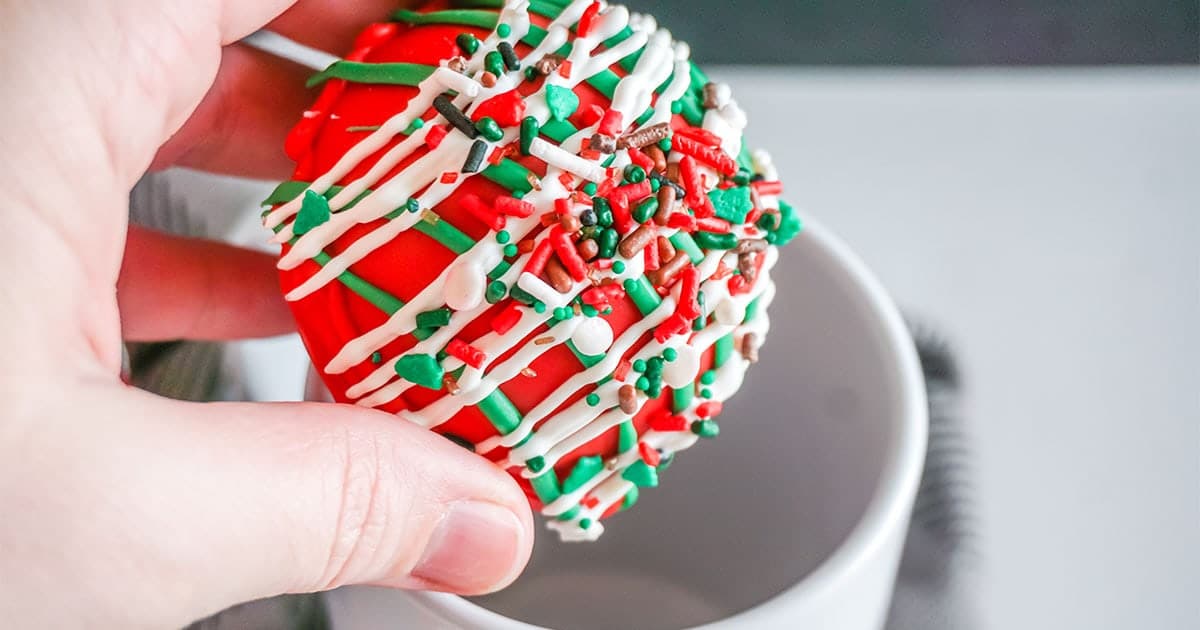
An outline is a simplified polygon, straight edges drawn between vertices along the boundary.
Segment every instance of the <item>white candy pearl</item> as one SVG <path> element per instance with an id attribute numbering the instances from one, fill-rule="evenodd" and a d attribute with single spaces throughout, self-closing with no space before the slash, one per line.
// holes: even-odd
<path id="1" fill-rule="evenodd" d="M 614 338 L 613 330 L 606 320 L 598 317 L 588 318 L 579 325 L 571 335 L 571 340 L 577 350 L 582 354 L 590 356 L 605 353 L 612 345 Z"/>
<path id="2" fill-rule="evenodd" d="M 674 361 L 666 362 L 663 371 L 663 382 L 673 388 L 680 388 L 692 386 L 699 371 L 700 361 L 700 353 L 693 347 L 685 345 L 677 348 L 677 356 Z"/>
<path id="3" fill-rule="evenodd" d="M 451 267 L 447 274 L 444 290 L 445 303 L 452 309 L 461 311 L 476 308 L 483 300 L 486 287 L 486 275 L 475 265 L 464 262 L 460 262 Z"/>
<path id="4" fill-rule="evenodd" d="M 719 302 L 714 309 L 714 317 L 717 323 L 724 325 L 737 325 L 741 323 L 745 316 L 745 309 L 732 299 L 726 298 Z"/>

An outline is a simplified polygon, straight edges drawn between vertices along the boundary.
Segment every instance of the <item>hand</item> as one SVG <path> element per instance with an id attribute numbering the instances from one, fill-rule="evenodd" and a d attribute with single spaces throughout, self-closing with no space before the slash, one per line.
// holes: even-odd
<path id="1" fill-rule="evenodd" d="M 121 340 L 183 338 L 221 339 L 282 333 L 291 327 L 270 257 L 217 244 L 171 237 L 127 226 L 128 190 L 148 167 L 175 164 L 249 176 L 284 177 L 290 168 L 281 150 L 285 133 L 313 97 L 302 88 L 306 70 L 235 43 L 264 24 L 308 45 L 338 52 L 368 20 L 383 18 L 397 3 L 385 0 L 261 0 L 131 0 L 65 3 L 0 0 L 0 196 L 0 350 L 0 619 L 14 627 L 176 627 L 235 603 L 278 593 L 316 591 L 354 582 L 481 594 L 512 580 L 528 558 L 533 531 L 526 501 L 512 480 L 496 467 L 440 437 L 382 413 L 346 406 L 311 404 L 195 404 L 165 400 L 122 385 L 118 378 Z"/>

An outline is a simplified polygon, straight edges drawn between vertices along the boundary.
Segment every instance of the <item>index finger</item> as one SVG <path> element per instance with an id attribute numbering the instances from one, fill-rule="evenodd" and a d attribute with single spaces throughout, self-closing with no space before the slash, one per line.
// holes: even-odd
<path id="1" fill-rule="evenodd" d="M 385 20 L 394 10 L 424 4 L 419 0 L 301 0 L 270 23 L 267 28 L 306 46 L 335 54 L 345 54 L 360 31 L 370 23 Z"/>

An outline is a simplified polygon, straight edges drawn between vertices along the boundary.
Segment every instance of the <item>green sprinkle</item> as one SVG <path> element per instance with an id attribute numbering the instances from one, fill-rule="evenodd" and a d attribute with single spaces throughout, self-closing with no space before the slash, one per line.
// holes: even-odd
<path id="1" fill-rule="evenodd" d="M 529 179 L 533 172 L 509 158 L 505 158 L 497 165 L 490 166 L 482 171 L 483 176 L 493 182 L 513 192 L 513 196 L 517 197 L 517 192 L 526 193 L 533 189 Z"/>
<path id="2" fill-rule="evenodd" d="M 581 510 L 580 506 L 575 505 L 565 512 L 556 517 L 557 520 L 562 521 L 569 521 L 575 518 Z"/>
<path id="3" fill-rule="evenodd" d="M 414 198 L 409 198 L 403 207 L 405 209 L 409 212 L 414 214 L 419 212 L 420 208 L 420 204 L 418 200 Z"/>
<path id="4" fill-rule="evenodd" d="M 726 363 L 732 355 L 734 347 L 734 341 L 733 334 L 731 333 L 718 339 L 714 345 L 713 364 L 713 368 L 719 368 Z"/>
<path id="5" fill-rule="evenodd" d="M 632 420 L 627 420 L 618 425 L 618 453 L 624 453 L 636 447 L 638 440 L 638 435 Z"/>
<path id="6" fill-rule="evenodd" d="M 522 155 L 530 155 L 531 147 L 533 140 L 538 137 L 539 129 L 539 125 L 538 121 L 535 117 L 529 116 L 522 120 L 520 131 L 520 151 Z"/>
<path id="7" fill-rule="evenodd" d="M 511 33 L 511 27 L 507 24 L 501 24 L 497 26 L 496 33 L 502 38 L 507 38 Z"/>
<path id="8" fill-rule="evenodd" d="M 597 225 L 607 228 L 611 226 L 613 222 L 613 214 L 608 200 L 601 197 L 593 197 L 593 211 L 596 217 Z"/>
<path id="9" fill-rule="evenodd" d="M 534 304 L 533 308 L 536 313 L 541 314 L 545 313 L 547 306 L 543 303 L 539 301 Z"/>
<path id="10" fill-rule="evenodd" d="M 600 401 L 600 396 L 595 393 L 591 393 L 586 397 L 586 401 L 589 406 L 595 406 L 599 405 Z"/>
<path id="11" fill-rule="evenodd" d="M 546 463 L 544 456 L 535 456 L 525 462 L 527 468 L 533 472 L 537 473 L 542 471 L 545 467 Z"/>
<path id="12" fill-rule="evenodd" d="M 710 385 L 714 383 L 717 375 L 715 370 L 708 370 L 701 376 L 700 381 L 703 385 Z"/>
<path id="13" fill-rule="evenodd" d="M 623 174 L 626 181 L 633 183 L 639 183 L 645 180 L 646 176 L 645 170 L 641 167 L 635 164 L 630 164 L 625 167 Z"/>
<path id="14" fill-rule="evenodd" d="M 330 207 L 327 199 L 321 195 L 310 189 L 305 192 L 301 208 L 292 226 L 294 235 L 302 235 L 314 228 L 328 221 L 331 216 Z"/>
<path id="15" fill-rule="evenodd" d="M 498 51 L 491 51 L 486 54 L 484 60 L 484 69 L 489 72 L 498 77 L 504 75 L 505 71 L 505 67 L 503 59 L 501 55 Z"/>
<path id="16" fill-rule="evenodd" d="M 543 504 L 549 504 L 561 496 L 556 473 L 551 469 L 544 473 L 530 479 L 530 483 L 535 493 Z"/>
<path id="17" fill-rule="evenodd" d="M 645 390 L 650 387 L 650 383 L 649 379 L 645 376 L 640 376 L 635 383 L 635 387 L 641 390 Z"/>
<path id="18" fill-rule="evenodd" d="M 677 414 L 686 411 L 692 402 L 694 397 L 694 387 L 689 386 L 685 387 L 679 388 L 672 390 L 672 411 Z"/>
<path id="19" fill-rule="evenodd" d="M 707 388 L 702 388 L 699 394 L 701 398 L 707 399 L 711 399 L 713 395 L 711 390 Z"/>
<path id="20" fill-rule="evenodd" d="M 581 529 L 586 530 L 590 528 L 593 523 L 591 518 L 581 518 L 578 524 Z"/>
<path id="21" fill-rule="evenodd" d="M 503 281 L 495 280 L 488 284 L 485 294 L 485 297 L 489 304 L 493 304 L 497 303 L 504 298 L 507 293 L 507 287 Z"/>
<path id="22" fill-rule="evenodd" d="M 583 186 L 582 190 L 586 195 L 591 196 L 595 195 L 598 189 L 597 184 L 593 182 L 589 182 Z"/>
<path id="23" fill-rule="evenodd" d="M 478 49 L 480 42 L 473 34 L 464 32 L 459 34 L 456 38 L 456 44 L 462 51 L 468 55 L 473 55 Z"/>
<path id="24" fill-rule="evenodd" d="M 693 238 L 686 232 L 679 231 L 672 235 L 669 239 L 676 249 L 683 251 L 688 255 L 690 260 L 695 264 L 699 264 L 706 257 Z"/>
<path id="25" fill-rule="evenodd" d="M 502 260 L 499 264 L 490 271 L 487 275 L 490 280 L 499 280 L 511 267 L 511 263 Z"/>
<path id="26" fill-rule="evenodd" d="M 357 83 L 416 86 L 433 74 L 437 66 L 408 63 L 370 63 L 340 60 L 335 62 L 323 71 L 312 76 L 306 83 L 306 87 L 312 88 L 321 84 L 330 79 L 340 79 Z"/>
<path id="27" fill-rule="evenodd" d="M 444 371 L 435 358 L 428 354 L 413 354 L 400 357 L 395 366 L 396 374 L 404 379 L 427 388 L 436 390 L 441 388 Z"/>
<path id="28" fill-rule="evenodd" d="M 661 187 L 661 180 L 658 178 L 654 178 L 650 180 L 652 192 L 657 192 Z"/>
<path id="29" fill-rule="evenodd" d="M 647 315 L 655 310 L 662 300 L 646 278 L 643 276 L 636 279 L 628 279 L 623 282 L 623 287 L 630 298 L 631 298 L 642 315 Z"/>
<path id="30" fill-rule="evenodd" d="M 706 311 L 706 299 L 704 291 L 700 291 L 697 296 L 697 301 L 701 315 L 696 318 L 693 323 L 693 331 L 699 331 L 704 329 L 706 321 L 706 315 L 704 314 Z"/>
<path id="31" fill-rule="evenodd" d="M 382 356 L 381 352 L 377 351 L 373 352 L 370 359 L 373 364 L 378 364 L 382 363 Z"/>
<path id="32" fill-rule="evenodd" d="M 603 460 L 598 456 L 593 455 L 579 458 L 567 477 L 561 484 L 561 489 L 564 494 L 569 494 L 580 488 L 584 485 L 603 469 Z"/>
<path id="33" fill-rule="evenodd" d="M 635 221 L 643 224 L 649 221 L 657 211 L 659 206 L 656 196 L 650 196 L 633 210 L 632 215 Z M 657 180 L 652 180 L 652 188 L 654 184 Z"/>
<path id="34" fill-rule="evenodd" d="M 693 423 L 691 427 L 692 432 L 703 438 L 716 438 L 719 434 L 719 427 L 717 423 L 710 419 L 704 419 Z"/>
<path id="35" fill-rule="evenodd" d="M 632 369 L 636 372 L 641 373 L 646 371 L 647 365 L 645 361 L 641 359 L 636 359 L 632 365 Z"/>
<path id="36" fill-rule="evenodd" d="M 503 244 L 510 242 L 511 237 L 510 233 L 505 230 L 501 230 L 495 234 L 495 238 L 498 243 Z"/>
<path id="37" fill-rule="evenodd" d="M 682 101 L 677 100 L 672 103 L 671 108 L 671 112 L 674 114 L 679 114 L 683 111 L 683 106 Z"/>
<path id="38" fill-rule="evenodd" d="M 520 425 L 521 415 L 513 403 L 498 387 L 478 403 L 477 407 L 502 435 L 510 433 Z"/>
<path id="39" fill-rule="evenodd" d="M 667 362 L 671 362 L 676 360 L 678 356 L 677 349 L 668 347 L 663 352 L 663 356 Z"/>
<path id="40" fill-rule="evenodd" d="M 617 248 L 619 239 L 619 235 L 616 229 L 612 228 L 606 228 L 600 234 L 598 241 L 599 249 L 599 256 L 602 258 L 611 258 L 615 255 Z"/>
<path id="41" fill-rule="evenodd" d="M 448 325 L 451 319 L 451 311 L 447 308 L 439 308 L 441 309 L 432 310 L 419 313 L 416 317 L 416 323 L 418 327 L 427 328 L 440 327 Z"/>
<path id="42" fill-rule="evenodd" d="M 639 487 L 656 487 L 658 484 L 658 474 L 656 469 L 646 464 L 644 460 L 639 459 L 625 469 L 621 477 Z"/>
<path id="43" fill-rule="evenodd" d="M 579 97 L 569 88 L 556 85 L 547 85 L 545 87 L 547 107 L 548 105 L 551 115 L 556 120 L 565 120 L 573 114 L 577 109 L 579 105 Z"/>
<path id="44" fill-rule="evenodd" d="M 531 307 L 536 302 L 536 298 L 515 284 L 510 290 L 510 296 L 517 301 Z"/>
<path id="45" fill-rule="evenodd" d="M 725 189 L 716 189 L 708 193 L 713 205 L 717 216 L 734 224 L 739 224 L 744 222 L 747 215 L 753 208 L 749 187 L 741 186 Z"/>
<path id="46" fill-rule="evenodd" d="M 751 175 L 748 169 L 740 166 L 733 178 L 734 183 L 738 186 L 746 186 L 750 183 Z"/>
<path id="47" fill-rule="evenodd" d="M 584 304 L 581 309 L 586 317 L 595 317 L 600 313 L 593 305 Z"/>
<path id="48" fill-rule="evenodd" d="M 737 238 L 735 234 L 731 233 L 718 233 L 703 231 L 699 231 L 693 234 L 694 241 L 703 249 L 712 250 L 728 250 L 737 247 Z"/>
<path id="49" fill-rule="evenodd" d="M 620 274 L 624 273 L 626 266 L 623 261 L 618 260 L 613 262 L 612 267 L 613 272 Z"/>
<path id="50" fill-rule="evenodd" d="M 393 20 L 415 25 L 436 24 L 450 24 L 475 27 L 488 30 L 494 30 L 498 23 L 498 14 L 489 10 L 447 10 L 422 13 L 402 8 L 391 15 Z"/>
<path id="51" fill-rule="evenodd" d="M 403 132 L 406 135 L 411 135 L 420 129 L 424 127 L 425 123 L 423 119 L 418 117 L 411 122 L 406 128 Z"/>
<path id="52" fill-rule="evenodd" d="M 503 252 L 506 257 L 513 257 L 517 256 L 519 252 L 518 247 L 514 244 L 509 244 L 504 247 Z"/>
<path id="53" fill-rule="evenodd" d="M 486 140 L 493 142 L 497 142 L 503 138 L 503 131 L 497 122 L 492 117 L 484 117 L 476 122 L 475 127 Z"/>
<path id="54" fill-rule="evenodd" d="M 658 143 L 659 148 L 666 152 L 670 152 L 672 145 L 672 140 L 669 136 L 661 140 Z"/>

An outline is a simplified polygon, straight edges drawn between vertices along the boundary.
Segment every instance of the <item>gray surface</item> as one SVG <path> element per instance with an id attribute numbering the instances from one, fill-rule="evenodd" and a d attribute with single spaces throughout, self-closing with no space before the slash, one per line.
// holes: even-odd
<path id="1" fill-rule="evenodd" d="M 959 352 L 968 392 L 961 408 L 976 445 L 980 555 L 984 563 L 979 591 L 987 629 L 1050 629 L 1200 628 L 1200 401 L 1196 358 L 1200 351 L 1200 177 L 1200 71 L 1103 71 L 837 72 L 725 69 L 751 119 L 751 141 L 773 150 L 793 198 L 850 242 L 909 310 L 939 325 Z M 206 180 L 183 173 L 180 191 L 211 201 L 208 212 L 232 208 L 262 187 L 235 185 L 214 191 Z M 298 397 L 300 376 L 274 370 L 247 373 L 247 394 L 271 398 Z M 285 341 L 240 344 L 230 355 L 278 358 L 297 349 Z M 237 237 L 247 243 L 264 240 L 250 209 Z"/>

